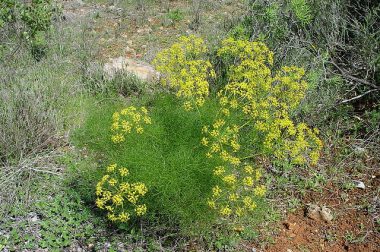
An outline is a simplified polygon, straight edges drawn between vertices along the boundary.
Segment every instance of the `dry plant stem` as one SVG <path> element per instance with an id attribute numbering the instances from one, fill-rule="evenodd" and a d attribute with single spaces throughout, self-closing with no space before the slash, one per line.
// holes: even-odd
<path id="1" fill-rule="evenodd" d="M 344 70 L 338 66 L 335 62 L 331 61 L 329 62 L 336 67 L 341 73 L 344 78 L 353 80 L 354 81 L 361 83 L 365 85 L 370 86 L 374 88 L 374 90 L 380 90 L 380 87 L 374 84 L 367 81 L 353 76 L 349 74 Z"/>
<path id="2" fill-rule="evenodd" d="M 349 99 L 344 100 L 338 103 L 339 104 L 343 104 L 359 99 L 364 96 L 370 93 L 375 92 L 379 92 L 380 90 L 380 89 L 372 89 L 370 90 L 369 90 L 362 94 Z"/>

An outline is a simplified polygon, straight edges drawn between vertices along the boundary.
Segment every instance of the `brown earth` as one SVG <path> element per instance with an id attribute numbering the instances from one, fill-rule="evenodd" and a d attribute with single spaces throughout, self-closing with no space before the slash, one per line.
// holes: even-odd
<path id="1" fill-rule="evenodd" d="M 306 217 L 305 209 L 299 209 L 293 213 L 289 214 L 283 222 L 279 224 L 279 233 L 274 239 L 273 244 L 264 246 L 263 251 L 273 252 L 320 251 L 338 252 L 339 251 L 355 251 L 360 252 L 369 251 L 373 252 L 380 251 L 380 241 L 379 224 L 378 220 L 380 211 L 380 199 L 378 193 L 380 182 L 380 175 L 368 175 L 369 179 L 365 181 L 366 189 L 355 188 L 348 192 L 344 191 L 337 187 L 331 184 L 326 186 L 322 193 L 314 192 L 308 193 L 303 199 L 304 204 L 312 203 L 322 206 L 326 206 L 332 210 L 334 218 L 330 224 L 322 220 L 316 220 Z M 364 199 L 370 199 L 369 203 Z"/>

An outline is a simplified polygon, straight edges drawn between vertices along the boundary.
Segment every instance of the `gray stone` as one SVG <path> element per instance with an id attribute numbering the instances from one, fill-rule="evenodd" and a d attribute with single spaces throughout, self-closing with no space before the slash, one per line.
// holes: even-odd
<path id="1" fill-rule="evenodd" d="M 320 214 L 323 220 L 327 222 L 328 223 L 330 223 L 333 219 L 332 211 L 328 208 L 324 206 L 321 209 Z"/>
<path id="2" fill-rule="evenodd" d="M 116 73 L 125 71 L 135 75 L 137 77 L 145 81 L 158 81 L 160 74 L 150 64 L 130 58 L 124 57 L 112 58 L 108 63 L 104 64 L 103 70 L 107 78 L 113 78 Z"/>
<path id="3" fill-rule="evenodd" d="M 308 204 L 306 208 L 306 216 L 311 219 L 316 220 L 320 220 L 321 216 L 320 215 L 321 208 L 318 206 L 314 204 Z"/>

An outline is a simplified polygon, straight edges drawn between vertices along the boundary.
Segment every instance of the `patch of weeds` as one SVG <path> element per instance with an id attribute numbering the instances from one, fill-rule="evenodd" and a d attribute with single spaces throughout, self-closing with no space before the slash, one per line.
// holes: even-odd
<path id="1" fill-rule="evenodd" d="M 184 13 L 179 9 L 174 9 L 176 10 L 171 10 L 167 13 L 167 17 L 173 22 L 178 22 L 182 20 L 183 20 L 184 16 Z"/>
<path id="2" fill-rule="evenodd" d="M 328 230 L 324 235 L 324 238 L 327 242 L 332 243 L 336 242 L 338 238 L 336 234 Z"/>
<path id="3" fill-rule="evenodd" d="M 300 180 L 300 181 L 299 185 L 305 188 L 305 189 L 309 189 L 315 191 L 322 191 L 322 190 L 324 186 L 327 181 L 326 177 L 322 174 L 318 172 L 313 172 L 311 177 L 304 180 Z"/>
<path id="4" fill-rule="evenodd" d="M 365 240 L 367 236 L 367 232 L 365 229 L 365 225 L 362 223 L 361 222 L 359 226 L 360 228 L 359 233 L 355 234 L 351 231 L 346 231 L 345 236 L 344 234 L 344 239 L 346 242 L 347 243 L 363 243 Z"/>
<path id="5" fill-rule="evenodd" d="M 76 192 L 63 187 L 61 179 L 50 175 L 43 175 L 40 179 L 31 186 L 31 195 L 34 199 L 34 204 L 29 206 L 15 205 L 10 211 L 8 215 L 0 224 L 0 228 L 3 232 L 0 239 L 0 242 L 6 249 L 19 251 L 25 249 L 34 250 L 42 248 L 52 251 L 56 251 L 68 247 L 74 243 L 87 239 L 94 235 L 97 218 L 93 216 L 90 209 L 82 204 L 81 200 Z M 51 186 L 55 184 L 59 186 Z"/>
<path id="6" fill-rule="evenodd" d="M 288 203 L 289 211 L 291 212 L 295 212 L 297 208 L 298 209 L 300 207 L 301 203 L 300 199 L 293 197 L 288 201 Z"/>
<path id="7" fill-rule="evenodd" d="M 86 90 L 87 90 L 92 94 L 97 94 L 106 95 L 110 97 L 115 94 L 118 94 L 126 97 L 133 96 L 138 96 L 143 94 L 148 91 L 148 85 L 152 85 L 140 79 L 136 76 L 130 73 L 126 72 L 118 72 L 114 74 L 111 78 L 106 77 L 99 73 L 100 69 L 93 74 L 88 75 L 90 76 L 85 76 L 84 82 Z"/>
<path id="8" fill-rule="evenodd" d="M 342 184 L 342 186 L 341 186 L 343 190 L 348 191 L 353 190 L 356 186 L 354 185 L 356 184 L 351 181 L 343 181 Z"/>

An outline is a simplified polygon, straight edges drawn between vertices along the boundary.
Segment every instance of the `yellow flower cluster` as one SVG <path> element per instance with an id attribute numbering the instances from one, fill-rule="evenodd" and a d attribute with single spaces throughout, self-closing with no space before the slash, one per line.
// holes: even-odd
<path id="1" fill-rule="evenodd" d="M 222 90 L 218 92 L 220 110 L 213 124 L 209 126 L 204 126 L 202 131 L 204 135 L 200 143 L 208 148 L 206 156 L 210 158 L 217 158 L 224 161 L 224 166 L 217 166 L 214 170 L 214 175 L 219 178 L 219 183 L 213 188 L 211 196 L 208 200 L 208 204 L 212 209 L 216 209 L 222 216 L 239 217 L 257 208 L 253 197 L 263 197 L 266 192 L 265 186 L 257 184 L 261 176 L 260 169 L 255 169 L 251 166 L 243 163 L 245 159 L 240 157 L 242 148 L 239 142 L 239 136 L 243 130 L 247 132 L 255 132 L 258 137 L 253 136 L 252 142 L 255 149 L 250 153 L 265 158 L 274 158 L 289 160 L 295 164 L 302 164 L 309 162 L 313 164 L 317 162 L 322 145 L 321 140 L 317 137 L 318 131 L 309 129 L 304 123 L 294 124 L 290 117 L 291 112 L 297 107 L 305 95 L 307 84 L 304 80 L 304 70 L 295 66 L 283 67 L 274 75 L 271 69 L 273 65 L 273 54 L 264 43 L 238 40 L 228 38 L 222 42 L 222 46 L 218 51 L 218 55 L 228 62 L 232 62 L 227 71 L 228 82 Z M 232 115 L 243 115 L 238 124 L 226 123 Z"/>
<path id="2" fill-rule="evenodd" d="M 143 124 L 151 124 L 151 119 L 148 115 L 148 110 L 144 107 L 138 108 L 131 106 L 113 114 L 112 119 L 113 119 L 111 129 L 113 133 L 111 137 L 112 142 L 116 143 L 120 143 L 125 141 L 125 134 L 131 133 L 132 130 L 135 130 L 137 134 L 142 134 L 144 131 Z"/>
<path id="3" fill-rule="evenodd" d="M 228 167 L 220 166 L 215 167 L 214 171 L 214 175 L 220 178 L 221 184 L 213 187 L 211 196 L 207 201 L 209 207 L 216 210 L 223 217 L 240 217 L 254 210 L 257 206 L 254 197 L 263 197 L 266 192 L 265 186 L 257 184 L 261 177 L 261 173 L 260 169 L 255 169 L 250 165 L 246 165 L 237 169 L 229 169 Z"/>
<path id="4" fill-rule="evenodd" d="M 271 68 L 273 64 L 273 54 L 262 42 L 253 42 L 237 40 L 230 38 L 223 41 L 222 46 L 218 51 L 218 55 L 224 58 L 233 59 L 234 64 L 228 69 L 228 83 L 223 90 L 218 93 L 222 116 L 229 116 L 231 111 L 241 111 L 246 117 L 246 121 L 243 122 L 244 126 L 253 127 L 262 137 L 262 141 L 263 147 L 266 153 L 274 154 L 276 158 L 288 159 L 295 164 L 303 164 L 307 162 L 315 164 L 319 158 L 319 154 L 322 147 L 322 143 L 318 136 L 318 131 L 309 129 L 304 123 L 295 125 L 290 118 L 290 114 L 299 104 L 304 97 L 307 88 L 307 84 L 304 80 L 304 69 L 293 66 L 289 67 L 285 66 L 275 74 L 272 73 Z"/>
<path id="5" fill-rule="evenodd" d="M 159 53 L 153 62 L 156 68 L 162 75 L 162 84 L 170 87 L 176 90 L 177 97 L 184 99 L 184 108 L 187 110 L 191 110 L 195 106 L 202 106 L 209 93 L 209 78 L 215 78 L 215 73 L 210 62 L 210 61 L 204 59 L 207 53 L 207 49 L 203 40 L 193 35 L 180 37 L 178 42 L 174 44 L 169 48 L 164 50 Z"/>
<path id="6" fill-rule="evenodd" d="M 106 169 L 105 174 L 97 184 L 96 189 L 96 196 L 97 194 L 96 205 L 98 208 L 106 210 L 108 219 L 114 222 L 118 221 L 121 222 L 127 222 L 133 215 L 140 216 L 144 215 L 147 210 L 146 204 L 138 204 L 140 198 L 146 194 L 148 190 L 144 183 L 139 182 L 133 183 L 129 183 L 126 178 L 129 174 L 129 170 L 123 166 L 119 168 L 117 164 L 111 164 Z"/>
<path id="7" fill-rule="evenodd" d="M 218 119 L 210 126 L 203 126 L 202 132 L 205 136 L 201 139 L 201 144 L 210 148 L 206 155 L 209 159 L 215 156 L 213 155 L 218 155 L 222 160 L 230 163 L 233 165 L 240 165 L 240 159 L 235 156 L 234 153 L 238 152 L 241 147 L 238 141 L 238 136 L 239 128 L 237 125 L 227 126 L 225 121 L 222 119 Z"/>

